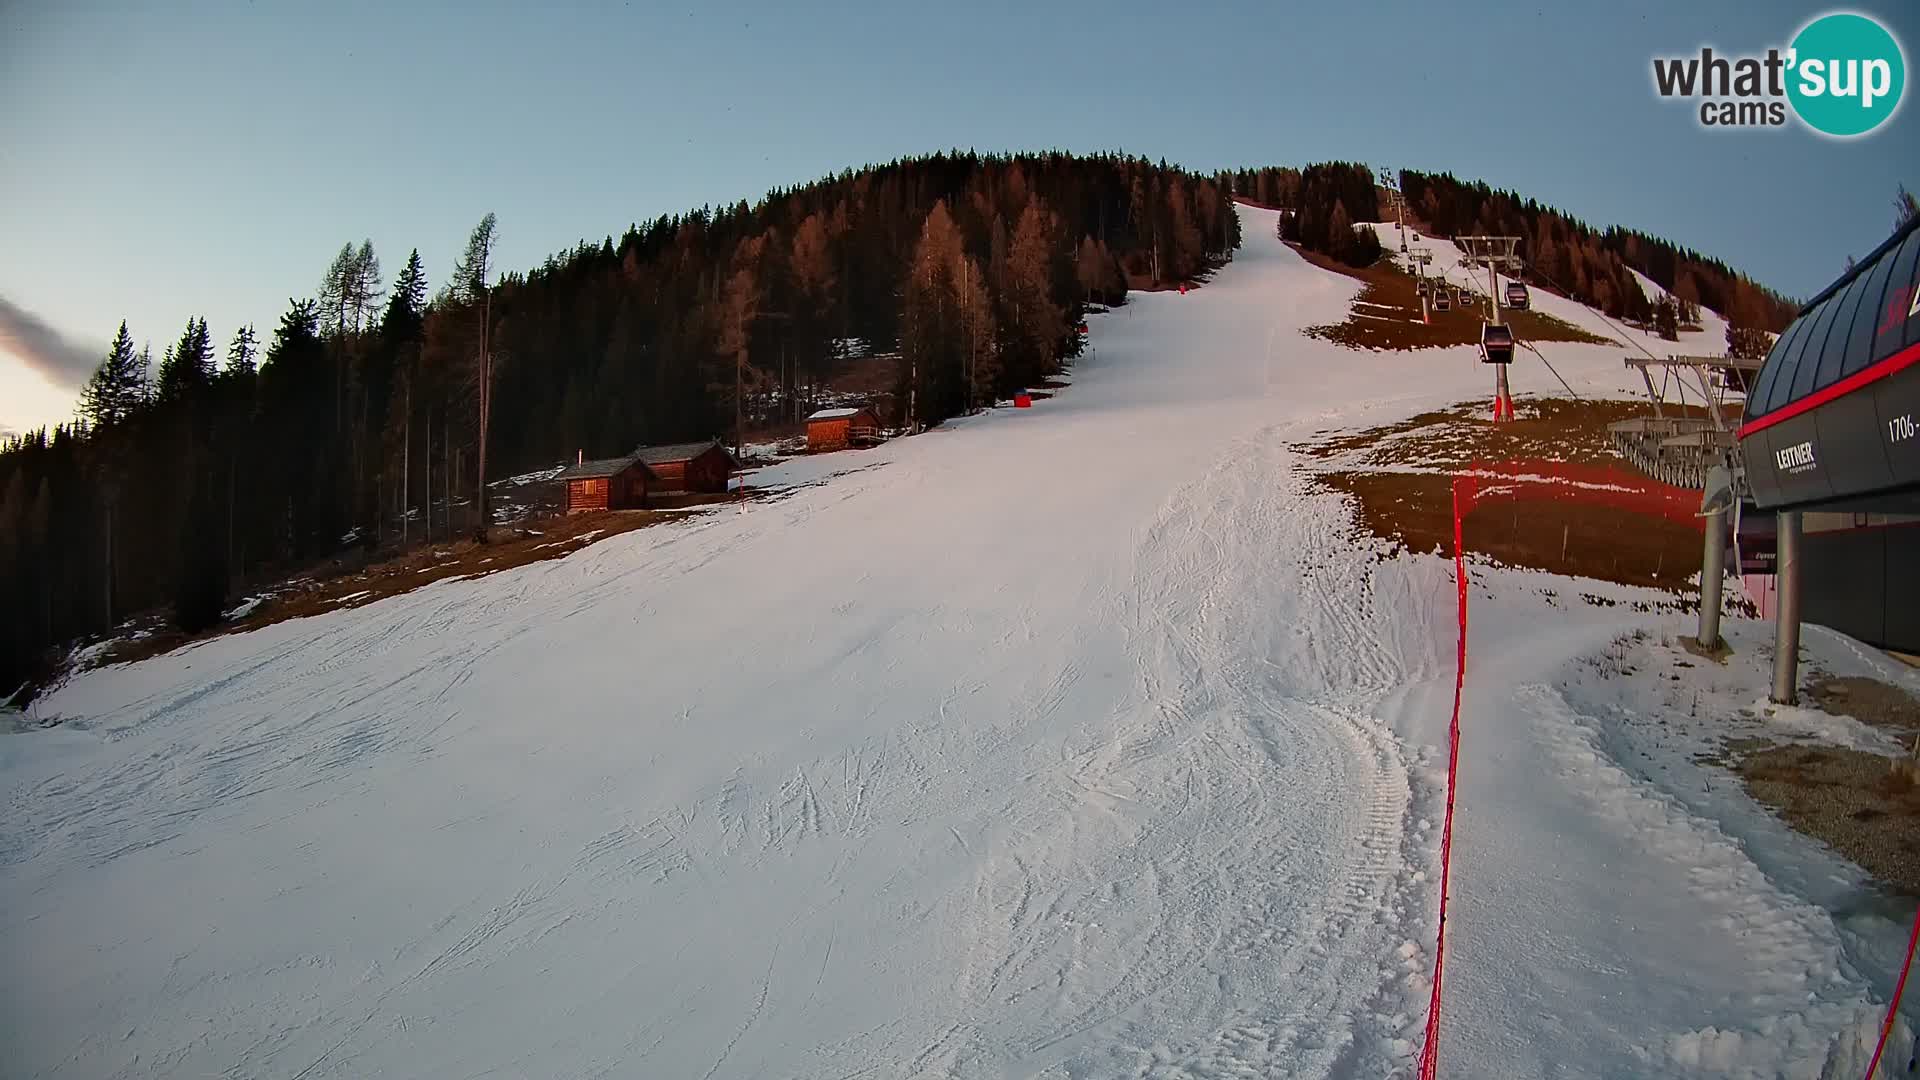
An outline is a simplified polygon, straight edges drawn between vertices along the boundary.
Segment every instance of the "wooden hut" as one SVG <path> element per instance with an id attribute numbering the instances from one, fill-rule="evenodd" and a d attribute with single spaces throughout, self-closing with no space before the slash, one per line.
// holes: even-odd
<path id="1" fill-rule="evenodd" d="M 728 478 L 738 466 L 732 454 L 716 441 L 701 442 L 639 448 L 634 455 L 650 474 L 650 491 L 657 494 L 724 493 L 728 490 Z"/>
<path id="2" fill-rule="evenodd" d="M 644 507 L 651 478 L 648 469 L 637 456 L 579 462 L 562 470 L 555 478 L 565 485 L 567 513 L 628 509 Z"/>
<path id="3" fill-rule="evenodd" d="M 816 411 L 807 418 L 807 443 L 810 453 L 843 449 L 853 444 L 879 441 L 880 424 L 877 414 L 865 406 L 849 408 L 833 408 Z"/>

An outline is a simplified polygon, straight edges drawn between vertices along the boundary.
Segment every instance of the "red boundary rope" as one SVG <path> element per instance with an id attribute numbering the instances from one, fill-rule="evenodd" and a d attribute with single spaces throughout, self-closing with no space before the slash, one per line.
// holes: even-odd
<path id="1" fill-rule="evenodd" d="M 1451 845 L 1456 797 L 1460 736 L 1460 716 L 1467 652 L 1469 580 L 1464 550 L 1464 519 L 1480 497 L 1478 468 L 1455 476 L 1452 485 L 1458 630 L 1454 695 L 1448 732 L 1449 750 L 1445 811 L 1441 839 L 1441 879 L 1438 923 L 1428 1016 L 1417 1071 L 1418 1080 L 1437 1080 L 1437 1059 L 1450 883 Z M 1873 1080 L 1898 1016 L 1898 1010 L 1916 951 L 1920 949 L 1920 910 L 1916 911 L 1903 963 L 1864 1080 Z M 1530 473 L 1538 466 L 1530 465 L 1507 469 L 1514 476 L 1491 475 L 1496 482 L 1489 494 L 1516 494 L 1518 489 L 1540 481 Z"/>
<path id="2" fill-rule="evenodd" d="M 1896 1020 L 1898 1008 L 1916 950 L 1916 944 L 1920 944 L 1920 910 L 1917 910 L 1906 951 L 1905 960 L 1896 984 L 1879 1036 L 1876 1046 L 1865 1075 L 1866 1080 L 1872 1080 Z"/>
<path id="3" fill-rule="evenodd" d="M 1418 1068 L 1418 1080 L 1433 1080 L 1437 1075 L 1437 1054 L 1450 876 L 1450 862 L 1460 737 L 1459 721 L 1467 650 L 1468 582 L 1463 543 L 1463 520 L 1476 494 L 1475 479 L 1470 475 L 1455 476 L 1452 488 L 1458 613 L 1455 687 L 1449 730 L 1449 753 L 1445 810 L 1441 841 L 1441 874 L 1439 914 L 1428 1017 Z"/>

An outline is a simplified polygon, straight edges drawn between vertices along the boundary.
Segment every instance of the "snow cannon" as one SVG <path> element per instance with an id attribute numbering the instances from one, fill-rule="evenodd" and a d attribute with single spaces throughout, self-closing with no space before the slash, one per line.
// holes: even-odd
<path id="1" fill-rule="evenodd" d="M 1501 324 L 1483 323 L 1481 342 L 1482 362 L 1492 364 L 1508 364 L 1512 362 L 1515 344 L 1511 329 Z"/>

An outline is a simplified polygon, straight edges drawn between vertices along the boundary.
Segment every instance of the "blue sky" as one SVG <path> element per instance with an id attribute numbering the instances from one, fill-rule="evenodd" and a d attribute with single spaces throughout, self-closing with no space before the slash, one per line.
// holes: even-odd
<path id="1" fill-rule="evenodd" d="M 1392 5 L 1246 3 L 852 4 L 306 4 L 188 0 L 167 4 L 11 0 L 0 11 L 0 428 L 20 429 L 66 416 L 75 383 L 122 318 L 159 353 L 190 315 L 204 315 L 222 341 L 243 321 L 269 331 L 290 296 L 308 296 L 341 243 L 371 237 L 390 278 L 416 245 L 437 288 L 475 220 L 498 212 L 501 266 L 524 269 L 583 237 L 598 239 L 639 219 L 747 197 L 851 166 L 949 147 L 1134 151 L 1200 169 L 1342 158 L 1452 172 L 1539 197 L 1596 224 L 1623 223 L 1696 247 L 1794 295 L 1813 293 L 1888 232 L 1895 182 L 1920 187 L 1914 106 L 1864 140 L 1828 141 L 1804 131 L 1704 132 L 1688 106 L 1653 97 L 1651 56 L 1778 46 L 1823 6 L 1802 4 Z M 1913 57 L 1920 21 L 1909 3 L 1855 7 L 1889 25 Z"/>

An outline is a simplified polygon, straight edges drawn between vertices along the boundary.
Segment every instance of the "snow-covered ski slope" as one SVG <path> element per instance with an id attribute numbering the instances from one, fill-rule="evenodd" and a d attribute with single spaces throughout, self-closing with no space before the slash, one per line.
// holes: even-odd
<path id="1" fill-rule="evenodd" d="M 1430 555 L 1384 558 L 1350 531 L 1348 506 L 1294 469 L 1292 444 L 1314 432 L 1388 421 L 1491 391 L 1471 349 L 1356 353 L 1301 336 L 1302 327 L 1341 320 L 1358 283 L 1314 268 L 1275 240 L 1272 215 L 1242 208 L 1247 248 L 1205 289 L 1144 295 L 1100 318 L 1071 388 L 1031 410 L 1001 410 L 879 448 L 785 465 L 792 495 L 602 541 L 574 556 L 261 630 L 79 678 L 37 707 L 76 720 L 0 748 L 0 1037 L 8 1076 L 1372 1077 L 1405 1074 L 1418 1047 L 1431 960 L 1454 628 L 1451 565 Z M 1777 890 L 1736 845 L 1603 760 L 1543 682 L 1633 618 L 1533 599 L 1476 610 L 1443 1065 L 1460 1076 L 1815 1075 L 1837 1030 L 1863 1017 L 1868 989 L 1823 913 Z M 1549 355 L 1582 393 L 1631 390 L 1618 347 L 1561 345 Z M 1531 596 L 1541 579 L 1493 574 L 1479 597 Z M 1516 393 L 1558 391 L 1540 365 L 1520 363 Z"/>

